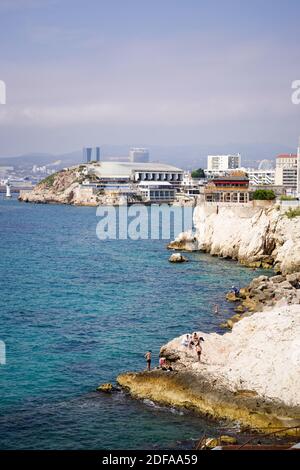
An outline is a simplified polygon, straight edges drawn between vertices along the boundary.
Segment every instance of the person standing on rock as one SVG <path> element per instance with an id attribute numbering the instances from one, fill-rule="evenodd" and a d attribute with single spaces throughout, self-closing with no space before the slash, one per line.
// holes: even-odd
<path id="1" fill-rule="evenodd" d="M 196 352 L 198 357 L 198 361 L 201 362 L 201 355 L 202 351 L 201 342 L 204 341 L 203 337 L 200 337 L 199 340 L 196 345 Z"/>
<path id="2" fill-rule="evenodd" d="M 145 357 L 147 364 L 147 370 L 150 371 L 151 369 L 151 365 L 152 351 L 150 350 L 148 351 L 147 351 L 144 357 Z"/>

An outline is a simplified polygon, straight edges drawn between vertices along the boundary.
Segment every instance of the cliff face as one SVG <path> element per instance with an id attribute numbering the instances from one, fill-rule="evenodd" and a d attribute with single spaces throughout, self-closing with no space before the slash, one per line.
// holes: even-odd
<path id="1" fill-rule="evenodd" d="M 232 332 L 223 335 L 199 333 L 204 339 L 201 363 L 197 361 L 195 350 L 182 345 L 181 342 L 184 336 L 174 339 L 161 348 L 161 356 L 165 356 L 173 368 L 172 372 L 154 371 L 149 373 L 131 374 L 122 374 L 117 381 L 135 397 L 151 399 L 166 404 L 188 407 L 217 418 L 226 418 L 237 420 L 246 425 L 259 428 L 270 427 L 293 426 L 300 425 L 300 305 L 293 305 L 269 312 L 259 312 L 234 325 Z"/>
<path id="2" fill-rule="evenodd" d="M 300 266 L 300 218 L 289 219 L 276 208 L 242 207 L 219 207 L 218 209 L 204 205 L 197 205 L 194 211 L 194 217 L 195 233 L 180 234 L 168 247 L 175 249 L 200 250 L 205 251 L 213 255 L 235 259 L 246 265 L 254 267 L 274 267 L 276 271 L 280 271 L 286 274 L 299 270 Z"/>

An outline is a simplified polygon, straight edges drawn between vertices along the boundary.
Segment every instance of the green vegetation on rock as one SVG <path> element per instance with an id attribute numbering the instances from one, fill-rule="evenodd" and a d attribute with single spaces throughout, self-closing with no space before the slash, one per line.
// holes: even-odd
<path id="1" fill-rule="evenodd" d="M 290 208 L 289 209 L 289 210 L 285 212 L 285 215 L 290 219 L 300 216 L 300 207 L 298 207 L 294 209 Z"/>
<path id="2" fill-rule="evenodd" d="M 282 195 L 280 197 L 281 202 L 282 201 L 289 201 L 296 200 L 296 198 L 292 196 Z"/>
<path id="3" fill-rule="evenodd" d="M 48 187 L 48 188 L 52 187 L 55 181 L 56 177 L 58 173 L 59 172 L 57 172 L 48 176 L 44 179 L 41 181 L 40 181 L 39 185 L 44 185 Z"/>
<path id="4" fill-rule="evenodd" d="M 276 196 L 273 190 L 261 189 L 257 189 L 259 190 L 254 191 L 253 195 L 253 199 L 256 200 L 273 200 L 277 197 Z"/>

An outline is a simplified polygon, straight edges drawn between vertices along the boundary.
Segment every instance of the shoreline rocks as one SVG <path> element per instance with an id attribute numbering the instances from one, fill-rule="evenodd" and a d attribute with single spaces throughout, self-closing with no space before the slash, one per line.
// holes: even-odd
<path id="1" fill-rule="evenodd" d="M 227 301 L 235 303 L 234 311 L 237 313 L 219 326 L 231 329 L 233 324 L 254 313 L 254 312 L 267 311 L 279 307 L 283 307 L 294 304 L 300 304 L 300 272 L 287 275 L 278 275 L 269 277 L 265 276 L 260 276 L 252 280 L 248 286 L 241 288 L 238 295 L 231 291 L 226 294 Z"/>
<path id="2" fill-rule="evenodd" d="M 221 335 L 214 333 L 208 334 L 198 332 L 205 340 L 200 364 L 197 360 L 195 351 L 181 345 L 184 335 L 171 341 L 161 348 L 160 354 L 168 360 L 172 358 L 172 372 L 158 371 L 122 374 L 117 378 L 118 384 L 136 398 L 149 399 L 167 405 L 187 408 L 216 419 L 227 419 L 265 432 L 267 428 L 286 428 L 300 425 L 300 305 L 290 305 L 270 311 L 257 312 L 237 323 L 233 324 L 232 331 Z M 292 434 L 291 430 L 286 429 L 286 434 Z"/>

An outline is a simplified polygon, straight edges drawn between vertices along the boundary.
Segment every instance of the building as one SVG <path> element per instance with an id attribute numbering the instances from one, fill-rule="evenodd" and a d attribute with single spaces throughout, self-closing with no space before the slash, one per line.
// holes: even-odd
<path id="1" fill-rule="evenodd" d="M 88 177 L 83 184 L 84 188 L 90 187 L 96 190 L 115 191 L 124 192 L 128 191 L 132 192 L 135 191 L 137 195 L 141 195 L 144 201 L 159 202 L 169 202 L 173 201 L 181 185 L 184 171 L 171 165 L 157 163 L 101 162 L 98 164 L 89 164 L 82 173 Z"/>
<path id="2" fill-rule="evenodd" d="M 144 201 L 147 202 L 163 203 L 164 202 L 173 202 L 176 196 L 177 190 L 168 182 L 151 181 L 147 182 L 148 181 L 142 181 L 138 186 Z"/>
<path id="3" fill-rule="evenodd" d="M 299 198 L 300 196 L 300 137 L 299 139 L 297 153 L 297 194 Z"/>
<path id="4" fill-rule="evenodd" d="M 148 163 L 149 161 L 149 150 L 145 148 L 131 148 L 129 152 L 129 162 L 134 162 L 138 163 L 139 162 L 144 163 Z"/>
<path id="5" fill-rule="evenodd" d="M 205 186 L 204 191 L 204 198 L 205 202 L 224 203 L 249 203 L 249 179 L 245 175 L 241 173 L 241 175 L 220 177 L 212 180 Z"/>
<path id="6" fill-rule="evenodd" d="M 267 170 L 262 169 L 246 168 L 248 169 L 243 169 L 248 176 L 249 180 L 249 184 L 254 186 L 259 185 L 274 185 L 275 183 L 275 170 L 273 169 L 265 169 Z"/>
<path id="7" fill-rule="evenodd" d="M 281 154 L 276 157 L 275 181 L 275 185 L 279 186 L 283 186 L 288 189 L 297 190 L 297 165 L 298 159 L 297 154 Z"/>
<path id="8" fill-rule="evenodd" d="M 83 160 L 85 163 L 89 163 L 93 161 L 99 162 L 100 160 L 100 147 L 84 147 L 83 150 Z"/>
<path id="9" fill-rule="evenodd" d="M 207 172 L 222 171 L 232 170 L 235 169 L 240 168 L 241 164 L 241 156 L 238 152 L 238 154 L 218 155 L 208 155 L 207 160 Z"/>

